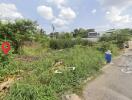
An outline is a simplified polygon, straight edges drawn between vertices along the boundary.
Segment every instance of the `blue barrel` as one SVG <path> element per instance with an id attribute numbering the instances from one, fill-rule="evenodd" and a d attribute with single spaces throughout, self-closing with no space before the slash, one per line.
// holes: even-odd
<path id="1" fill-rule="evenodd" d="M 110 63 L 112 58 L 112 55 L 111 54 L 106 52 L 105 55 L 105 59 L 107 63 Z"/>

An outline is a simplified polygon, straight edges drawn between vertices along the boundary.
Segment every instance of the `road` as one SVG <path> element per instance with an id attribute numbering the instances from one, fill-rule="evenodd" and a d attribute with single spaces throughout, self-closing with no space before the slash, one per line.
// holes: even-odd
<path id="1" fill-rule="evenodd" d="M 98 77 L 94 80 L 92 82 L 88 83 L 83 92 L 84 100 L 132 100 L 132 51 L 131 46 L 129 50 L 122 55 L 121 56 L 114 60 L 113 59 L 113 64 L 110 64 L 103 68 L 103 74 Z M 125 65 L 128 65 L 128 67 L 125 67 Z"/>

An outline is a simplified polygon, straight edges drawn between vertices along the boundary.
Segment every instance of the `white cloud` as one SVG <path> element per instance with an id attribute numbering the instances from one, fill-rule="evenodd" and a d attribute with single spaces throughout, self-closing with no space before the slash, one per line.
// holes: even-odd
<path id="1" fill-rule="evenodd" d="M 46 6 L 42 5 L 44 6 L 39 6 L 37 9 L 38 13 L 47 20 L 52 20 L 54 18 L 53 11 L 51 7 Z"/>
<path id="2" fill-rule="evenodd" d="M 74 19 L 75 17 L 76 19 L 76 14 L 69 6 L 68 8 L 64 7 L 63 7 L 60 12 L 59 17 L 63 19 L 70 20 Z"/>
<path id="3" fill-rule="evenodd" d="M 68 22 L 64 20 L 59 18 L 55 18 L 52 22 L 56 27 L 65 27 L 68 23 Z"/>
<path id="4" fill-rule="evenodd" d="M 51 21 L 51 23 L 52 23 L 56 26 L 54 27 L 60 28 L 60 27 L 64 29 L 65 28 L 69 25 L 72 20 L 76 18 L 76 14 L 74 10 L 68 6 L 67 1 L 68 0 L 47 0 L 47 4 L 48 2 L 51 6 L 55 7 L 55 9 L 57 8 L 59 12 L 56 12 L 57 15 L 55 17 L 53 14 L 52 8 L 50 7 L 44 6 L 43 8 L 42 6 L 37 9 L 41 16 L 42 16 L 46 19 Z"/>
<path id="5" fill-rule="evenodd" d="M 98 10 L 94 9 L 90 12 L 93 14 L 95 14 L 97 11 Z"/>
<path id="6" fill-rule="evenodd" d="M 106 12 L 106 17 L 110 22 L 115 23 L 128 23 L 132 21 L 129 15 L 128 14 L 126 15 L 121 15 L 123 11 L 124 10 L 120 10 L 114 7 L 113 7 L 109 10 L 111 11 Z"/>
<path id="7" fill-rule="evenodd" d="M 106 19 L 107 19 L 112 23 L 110 24 L 115 24 L 116 27 L 116 25 L 120 26 L 125 25 L 123 26 L 130 24 L 128 23 L 132 22 L 132 17 L 130 17 L 130 14 L 123 14 L 128 8 L 128 7 L 132 6 L 132 0 L 98 0 L 104 9 L 105 11 L 106 9 Z"/>
<path id="8" fill-rule="evenodd" d="M 70 22 L 71 21 L 75 18 L 76 18 L 76 14 L 70 7 L 66 8 L 67 7 L 61 7 L 60 12 L 58 16 L 59 17 L 53 18 L 55 19 L 51 22 L 57 27 L 62 27 L 60 28 L 64 27 L 63 28 L 67 26 Z"/>
<path id="9" fill-rule="evenodd" d="M 12 20 L 20 18 L 22 18 L 24 17 L 20 14 L 22 13 L 19 13 L 15 5 L 14 4 L 10 4 L 0 3 L 0 19 L 4 20 L 8 19 Z"/>
<path id="10" fill-rule="evenodd" d="M 47 0 L 48 3 L 52 3 L 56 5 L 57 5 L 58 8 L 60 8 L 64 5 L 66 5 L 66 0 Z"/>
<path id="11" fill-rule="evenodd" d="M 108 12 L 107 10 L 106 14 L 110 14 L 109 10 Z"/>

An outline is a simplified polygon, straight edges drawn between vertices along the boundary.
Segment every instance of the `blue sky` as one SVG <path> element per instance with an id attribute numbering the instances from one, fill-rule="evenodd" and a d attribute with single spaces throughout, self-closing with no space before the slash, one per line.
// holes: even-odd
<path id="1" fill-rule="evenodd" d="M 132 6 L 132 0 L 0 0 L 0 18 L 4 20 L 4 19 L 8 18 L 12 20 L 16 19 L 17 18 L 28 18 L 33 20 L 37 20 L 37 21 L 40 25 L 40 27 L 43 27 L 48 33 L 52 31 L 51 27 L 52 23 L 55 27 L 57 32 L 58 31 L 71 31 L 76 28 L 94 28 L 98 31 L 101 31 L 106 30 L 110 28 L 125 28 L 130 27 L 131 29 L 132 16 L 131 18 L 132 12 L 131 10 Z"/>

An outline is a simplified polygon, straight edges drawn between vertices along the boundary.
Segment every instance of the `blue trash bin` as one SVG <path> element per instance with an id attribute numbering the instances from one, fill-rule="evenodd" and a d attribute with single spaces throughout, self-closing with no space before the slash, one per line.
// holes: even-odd
<path id="1" fill-rule="evenodd" d="M 105 59 L 107 63 L 111 63 L 112 57 L 112 55 L 110 51 L 107 51 L 105 54 Z"/>

